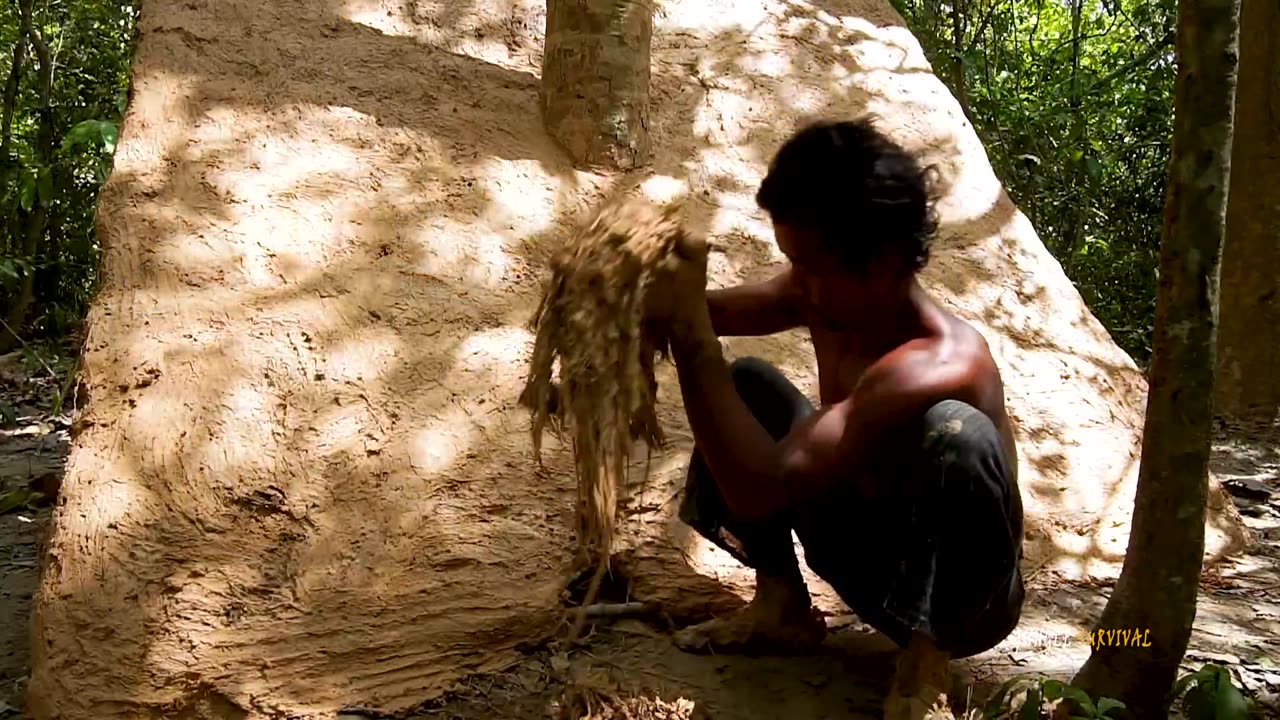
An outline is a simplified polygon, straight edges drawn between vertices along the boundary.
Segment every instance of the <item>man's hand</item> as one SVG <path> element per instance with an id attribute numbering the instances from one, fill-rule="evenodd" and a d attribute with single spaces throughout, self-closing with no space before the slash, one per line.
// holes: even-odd
<path id="1" fill-rule="evenodd" d="M 705 240 L 698 236 L 686 234 L 678 242 L 676 252 L 671 258 L 672 267 L 654 280 L 646 292 L 646 320 L 674 335 L 682 328 L 701 322 L 708 311 L 706 295 L 708 249 Z"/>

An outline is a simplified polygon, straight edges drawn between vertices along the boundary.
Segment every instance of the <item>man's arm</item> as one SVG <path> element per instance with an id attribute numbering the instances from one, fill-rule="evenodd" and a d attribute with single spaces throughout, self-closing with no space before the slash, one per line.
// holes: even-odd
<path id="1" fill-rule="evenodd" d="M 790 267 L 765 281 L 716 290 L 711 290 L 706 293 L 708 308 L 715 334 L 720 337 L 735 336 L 761 336 L 782 332 L 804 324 L 804 317 L 795 293 Z"/>
<path id="2" fill-rule="evenodd" d="M 696 441 L 733 516 L 746 521 L 767 517 L 823 492 L 839 482 L 858 481 L 865 451 L 876 446 L 883 432 L 924 411 L 934 403 L 956 392 L 964 384 L 966 370 L 958 364 L 937 364 L 934 353 L 905 347 L 873 366 L 849 398 L 821 410 L 796 426 L 781 442 L 772 439 L 737 394 L 717 340 L 705 328 L 687 336 L 673 348 L 686 412 Z"/>

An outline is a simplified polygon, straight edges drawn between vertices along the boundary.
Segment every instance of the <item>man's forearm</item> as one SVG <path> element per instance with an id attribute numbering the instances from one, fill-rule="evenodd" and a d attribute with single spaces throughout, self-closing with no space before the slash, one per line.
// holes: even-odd
<path id="1" fill-rule="evenodd" d="M 677 333 L 672 347 L 686 412 L 696 442 L 713 475 L 731 513 L 743 521 L 758 518 L 777 510 L 777 470 L 780 464 L 777 444 L 754 416 L 737 392 L 709 315 L 697 316 Z"/>
<path id="2" fill-rule="evenodd" d="M 786 284 L 780 276 L 764 282 L 741 285 L 706 291 L 707 305 L 712 327 L 716 336 L 764 336 L 784 331 L 799 326 L 804 320 L 796 305 L 785 292 Z"/>
<path id="3" fill-rule="evenodd" d="M 735 288 L 724 288 L 707 291 L 707 307 L 713 333 L 717 337 L 740 336 L 745 328 L 741 318 L 742 312 L 735 302 L 736 295 Z"/>

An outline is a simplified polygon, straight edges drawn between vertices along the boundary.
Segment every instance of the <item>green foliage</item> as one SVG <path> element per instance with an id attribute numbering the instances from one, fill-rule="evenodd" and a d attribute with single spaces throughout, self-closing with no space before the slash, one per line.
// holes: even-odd
<path id="1" fill-rule="evenodd" d="M 995 691 L 982 709 L 981 716 L 988 720 L 1034 720 L 1054 716 L 1052 709 L 1063 702 L 1069 703 L 1073 711 L 1070 720 L 1113 720 L 1123 716 L 1119 713 L 1126 708 L 1124 702 L 1111 698 L 1092 699 L 1083 689 L 1050 678 L 1022 675 L 1009 679 Z M 1189 720 L 1247 720 L 1250 716 L 1249 703 L 1233 683 L 1230 673 L 1219 665 L 1207 664 L 1198 671 L 1185 675 L 1176 683 L 1172 697 L 1176 702 L 1180 697 L 1182 715 Z M 1018 694 L 1026 692 L 1025 701 L 1015 706 Z"/>
<path id="2" fill-rule="evenodd" d="M 1018 720 L 1036 720 L 1052 715 L 1048 708 L 1065 701 L 1074 702 L 1081 714 L 1073 714 L 1070 720 L 1110 720 L 1117 717 L 1116 711 L 1126 708 L 1123 702 L 1110 698 L 1101 698 L 1096 703 L 1083 690 L 1054 679 L 1030 676 L 1017 676 L 1005 682 L 990 698 L 983 709 L 982 716 L 991 720 L 1011 718 L 1016 714 Z M 1026 691 L 1025 700 L 1015 708 L 1011 702 L 1020 693 Z"/>
<path id="3" fill-rule="evenodd" d="M 1120 344 L 1141 363 L 1149 357 L 1166 172 L 1170 150 L 1174 72 L 1173 39 L 1174 4 L 1167 0 L 892 0 L 920 40 L 938 76 L 949 84 L 967 112 L 1009 194 L 1029 218 L 1093 311 Z"/>
<path id="4" fill-rule="evenodd" d="M 99 250 L 92 230 L 97 192 L 109 173 L 123 110 L 133 47 L 136 9 L 121 0 L 17 0 L 0 4 L 0 36 L 7 51 L 0 63 L 11 81 L 16 48 L 24 59 L 13 96 L 11 127 L 6 140 L 7 156 L 0 157 L 0 314 L 23 336 L 59 337 L 82 314 L 95 289 Z M 32 8 L 32 30 L 48 49 L 52 68 L 52 82 L 47 111 L 43 108 L 41 59 L 30 36 L 21 37 L 21 8 Z M 16 341 L 8 331 L 0 328 L 0 350 L 15 346 Z"/>
<path id="5" fill-rule="evenodd" d="M 1174 690 L 1174 698 L 1181 698 L 1181 713 L 1189 720 L 1247 720 L 1250 716 L 1249 705 L 1242 693 L 1233 683 L 1229 672 L 1217 664 L 1206 664 L 1201 670 L 1185 676 L 1178 681 Z"/>
<path id="6" fill-rule="evenodd" d="M 82 145 L 87 145 L 99 147 L 108 154 L 113 153 L 118 133 L 116 124 L 110 121 L 100 120 L 85 120 L 72 127 L 63 139 L 62 149 L 66 151 Z"/>
<path id="7" fill-rule="evenodd" d="M 10 491 L 0 496 L 0 515 L 15 511 L 30 510 L 34 509 L 43 497 L 41 493 L 25 488 Z"/>

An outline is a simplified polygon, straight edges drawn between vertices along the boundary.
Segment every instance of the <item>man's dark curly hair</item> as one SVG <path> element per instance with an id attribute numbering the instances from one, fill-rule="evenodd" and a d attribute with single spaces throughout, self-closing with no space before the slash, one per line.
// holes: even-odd
<path id="1" fill-rule="evenodd" d="M 816 231 L 824 244 L 853 271 L 863 270 L 871 258 L 887 251 L 901 255 L 916 271 L 926 264 L 933 235 L 937 225 L 930 189 L 931 168 L 923 168 L 913 156 L 874 127 L 874 115 L 851 121 L 820 121 L 801 128 L 777 152 L 757 194 L 757 203 L 778 223 Z"/>

